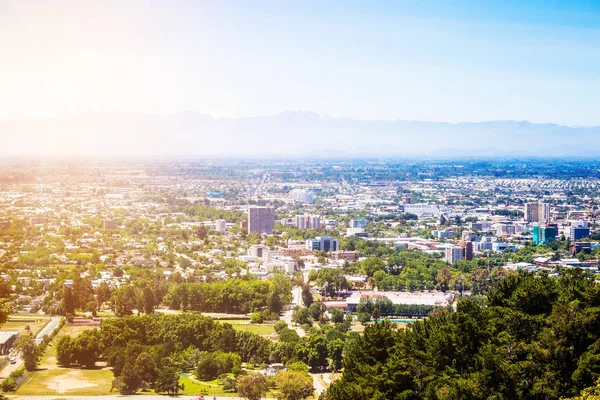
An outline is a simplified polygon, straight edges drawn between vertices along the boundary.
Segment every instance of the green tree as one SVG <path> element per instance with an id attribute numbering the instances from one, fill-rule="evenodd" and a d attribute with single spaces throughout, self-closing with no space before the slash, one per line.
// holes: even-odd
<path id="1" fill-rule="evenodd" d="M 259 400 L 268 390 L 266 379 L 263 375 L 259 374 L 252 374 L 239 377 L 236 382 L 236 386 L 238 395 L 245 398 L 249 400 Z"/>
<path id="2" fill-rule="evenodd" d="M 179 383 L 179 373 L 176 368 L 176 367 L 168 365 L 168 364 L 161 367 L 159 367 L 157 377 L 154 385 L 155 389 L 158 393 L 166 393 L 176 397 L 180 390 L 184 390 L 184 385 Z"/>
<path id="3" fill-rule="evenodd" d="M 300 372 L 294 371 L 288 371 L 284 372 L 279 372 L 276 376 L 276 383 L 279 390 L 278 398 L 285 400 L 300 400 L 305 399 L 313 395 L 314 390 L 311 379 Z"/>

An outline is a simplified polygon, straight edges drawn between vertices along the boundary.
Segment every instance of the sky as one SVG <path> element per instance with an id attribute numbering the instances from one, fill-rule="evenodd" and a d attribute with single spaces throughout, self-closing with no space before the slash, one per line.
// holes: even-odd
<path id="1" fill-rule="evenodd" d="M 246 117 L 276 114 L 288 110 L 302 110 L 363 120 L 415 120 L 455 122 L 497 120 L 524 120 L 579 126 L 600 125 L 600 1 L 438 1 L 434 0 L 394 1 L 227 1 L 39 0 L 0 0 L 0 118 L 9 119 L 26 116 L 61 116 L 86 111 L 114 110 L 165 115 L 191 109 L 217 117 Z"/>

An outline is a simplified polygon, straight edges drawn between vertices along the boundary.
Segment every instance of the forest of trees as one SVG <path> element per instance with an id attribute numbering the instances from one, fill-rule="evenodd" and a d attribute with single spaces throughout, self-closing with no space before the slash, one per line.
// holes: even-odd
<path id="1" fill-rule="evenodd" d="M 348 325 L 342 319 L 333 325 L 327 324 L 311 328 L 305 337 L 300 337 L 281 320 L 275 325 L 281 340 L 275 342 L 250 332 L 234 330 L 230 324 L 217 322 L 198 313 L 169 315 L 157 314 L 124 317 L 104 320 L 100 328 L 86 331 L 74 338 L 62 336 L 57 344 L 57 359 L 60 365 L 66 366 L 77 365 L 83 368 L 92 368 L 101 359 L 106 360 L 115 374 L 114 386 L 122 393 L 132 393 L 144 389 L 153 389 L 159 393 L 177 390 L 178 374 L 185 371 L 193 371 L 200 379 L 211 380 L 227 373 L 242 375 L 241 362 L 256 364 L 271 363 L 283 363 L 287 365 L 302 363 L 312 370 L 327 368 L 340 369 L 342 360 L 342 353 L 347 339 L 359 335 L 348 331 Z"/>
<path id="2" fill-rule="evenodd" d="M 368 326 L 360 337 L 347 341 L 344 351 L 342 378 L 334 382 L 322 398 L 328 400 L 365 399 L 555 399 L 576 395 L 583 389 L 594 385 L 600 375 L 600 289 L 592 278 L 587 278 L 581 270 L 570 270 L 558 279 L 524 273 L 512 275 L 501 281 L 496 289 L 489 292 L 485 306 L 465 297 L 458 303 L 456 311 L 437 309 L 427 319 L 415 323 L 405 330 L 396 330 L 386 321 Z"/>

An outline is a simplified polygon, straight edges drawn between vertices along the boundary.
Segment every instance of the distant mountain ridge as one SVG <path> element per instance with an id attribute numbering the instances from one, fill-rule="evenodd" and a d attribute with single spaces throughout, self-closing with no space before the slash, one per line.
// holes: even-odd
<path id="1" fill-rule="evenodd" d="M 70 155 L 202 155 L 271 156 L 275 155 L 354 156 L 399 156 L 422 155 L 455 157 L 466 156 L 600 156 L 600 127 L 572 127 L 553 124 L 538 124 L 525 121 L 499 121 L 450 123 L 419 121 L 365 121 L 346 118 L 333 118 L 326 115 L 303 111 L 288 111 L 272 116 L 216 119 L 204 114 L 186 111 L 167 116 L 118 112 L 87 112 L 57 119 L 41 118 L 24 118 L 0 121 L 0 155 L 39 154 Z"/>

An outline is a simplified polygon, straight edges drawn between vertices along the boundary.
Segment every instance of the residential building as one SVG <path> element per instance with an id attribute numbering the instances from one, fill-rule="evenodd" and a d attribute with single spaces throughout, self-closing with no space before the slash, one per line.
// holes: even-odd
<path id="1" fill-rule="evenodd" d="M 273 233 L 275 217 L 274 213 L 274 209 L 271 207 L 265 207 L 251 206 L 248 210 L 248 233 L 269 234 Z"/>
<path id="2" fill-rule="evenodd" d="M 472 242 L 477 240 L 477 233 L 473 231 L 463 231 L 461 237 L 462 240 Z"/>
<path id="3" fill-rule="evenodd" d="M 481 232 L 486 232 L 492 230 L 492 224 L 488 222 L 470 222 L 469 225 L 470 229 L 474 231 Z"/>
<path id="4" fill-rule="evenodd" d="M 294 201 L 302 203 L 307 203 L 311 204 L 314 203 L 314 192 L 310 190 L 296 189 L 294 189 L 290 191 L 290 198 Z"/>
<path id="5" fill-rule="evenodd" d="M 264 245 L 251 245 L 248 250 L 248 256 L 256 257 L 262 259 L 267 258 L 269 250 L 269 247 Z"/>
<path id="6" fill-rule="evenodd" d="M 454 264 L 455 262 L 463 259 L 463 248 L 461 247 L 452 245 L 448 245 L 445 249 L 445 261 L 450 264 Z"/>
<path id="7" fill-rule="evenodd" d="M 220 233 L 222 234 L 226 233 L 226 221 L 223 219 L 219 219 L 215 221 L 215 230 Z"/>
<path id="8" fill-rule="evenodd" d="M 303 215 L 296 215 L 295 220 L 295 227 L 299 229 L 320 229 L 320 216 L 314 215 L 305 214 Z"/>
<path id="9" fill-rule="evenodd" d="M 449 230 L 445 229 L 446 230 L 433 230 L 431 234 L 439 239 L 443 239 L 448 238 L 454 236 L 454 231 Z"/>
<path id="10" fill-rule="evenodd" d="M 546 203 L 535 202 L 533 203 L 525 203 L 524 210 L 524 217 L 525 221 L 529 222 L 533 222 L 544 223 L 550 221 L 550 205 Z"/>
<path id="11" fill-rule="evenodd" d="M 324 252 L 333 251 L 339 251 L 339 241 L 328 236 L 318 236 L 314 239 L 308 239 L 306 242 L 306 246 L 307 250 L 312 251 L 326 251 Z"/>
<path id="12" fill-rule="evenodd" d="M 367 222 L 366 220 L 358 219 L 351 219 L 350 222 L 349 227 L 352 228 L 365 228 L 367 224 Z"/>

